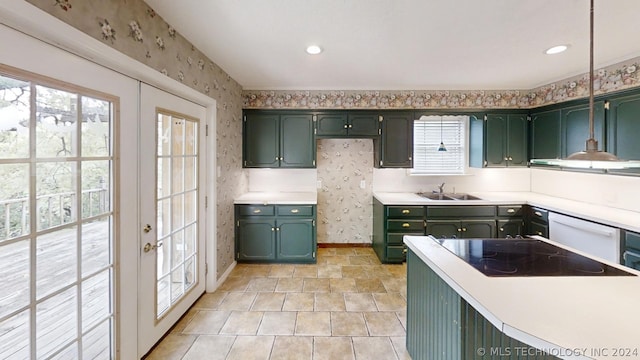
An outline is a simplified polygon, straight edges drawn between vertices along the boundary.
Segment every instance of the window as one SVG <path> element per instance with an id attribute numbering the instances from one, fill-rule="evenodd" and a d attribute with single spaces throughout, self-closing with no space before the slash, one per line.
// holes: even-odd
<path id="1" fill-rule="evenodd" d="M 419 119 L 414 121 L 414 166 L 411 174 L 464 174 L 466 161 L 467 138 L 466 133 L 469 116 L 423 116 Z M 445 146 L 447 151 L 439 151 L 441 141 Z"/>

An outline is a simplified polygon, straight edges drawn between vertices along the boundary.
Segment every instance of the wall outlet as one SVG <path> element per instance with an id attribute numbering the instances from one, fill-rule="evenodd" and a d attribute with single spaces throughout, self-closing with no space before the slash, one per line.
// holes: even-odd
<path id="1" fill-rule="evenodd" d="M 366 187 L 366 182 L 365 180 L 361 180 L 360 184 L 360 188 L 363 189 L 367 188 Z"/>

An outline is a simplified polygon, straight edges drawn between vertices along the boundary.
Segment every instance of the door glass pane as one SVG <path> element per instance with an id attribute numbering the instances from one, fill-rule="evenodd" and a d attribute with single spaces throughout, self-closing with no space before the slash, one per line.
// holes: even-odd
<path id="1" fill-rule="evenodd" d="M 112 263 L 111 247 L 112 249 L 110 229 L 113 224 L 110 217 L 104 218 L 100 218 L 90 222 L 86 222 L 81 225 L 82 229 L 82 261 L 81 268 L 83 277 L 88 276 L 99 270 L 103 269 Z"/>
<path id="2" fill-rule="evenodd" d="M 36 352 L 38 358 L 45 358 L 51 355 L 73 339 L 77 337 L 77 310 L 76 287 L 73 287 L 38 304 L 36 310 Z"/>
<path id="3" fill-rule="evenodd" d="M 39 236 L 36 241 L 36 297 L 39 299 L 74 283 L 77 279 L 77 232 L 77 227 L 73 227 L 65 228 Z"/>
<path id="4" fill-rule="evenodd" d="M 110 290 L 108 286 L 110 279 L 110 270 L 105 270 L 88 279 L 83 283 L 82 292 L 82 331 L 85 332 L 97 324 L 109 319 L 112 313 L 110 303 Z"/>
<path id="5" fill-rule="evenodd" d="M 29 284 L 30 280 L 30 267 L 29 256 L 30 242 L 27 240 L 5 245 L 0 247 L 0 275 L 2 290 L 0 293 L 0 319 L 7 315 L 24 307 L 29 305 L 30 288 Z M 0 327 L 0 336 L 3 333 Z"/>
<path id="6" fill-rule="evenodd" d="M 156 252 L 157 276 L 157 316 L 159 317 L 181 298 L 192 285 L 197 277 L 193 258 L 186 263 L 188 256 L 193 255 L 197 252 L 197 210 L 198 206 L 197 167 L 198 162 L 197 147 L 198 125 L 197 121 L 165 114 L 158 114 L 157 121 L 158 146 L 157 151 L 157 213 L 158 245 L 162 244 Z"/>
<path id="7" fill-rule="evenodd" d="M 111 152 L 111 139 L 110 135 L 111 123 L 111 104 L 107 101 L 91 98 L 86 96 L 82 98 L 82 107 L 81 146 L 82 156 L 87 157 L 102 157 L 109 156 Z"/>
<path id="8" fill-rule="evenodd" d="M 110 320 L 101 324 L 87 334 L 83 336 L 83 359 L 102 360 L 109 360 L 114 358 L 111 354 L 110 347 L 111 335 L 110 331 L 111 325 Z"/>
<path id="9" fill-rule="evenodd" d="M 0 186 L 0 242 L 7 239 L 10 239 L 29 234 L 30 229 L 29 212 L 29 164 L 0 164 L 0 172 L 2 179 L 2 186 Z"/>
<path id="10" fill-rule="evenodd" d="M 36 86 L 36 125 L 36 151 L 37 157 L 42 158 L 68 157 L 77 155 L 77 115 L 78 99 L 76 94 L 56 89 L 52 89 L 44 86 Z"/>
<path id="11" fill-rule="evenodd" d="M 25 360 L 30 359 L 30 323 L 29 310 L 21 312 L 14 316 L 0 322 L 0 345 L 0 359 L 8 359 Z"/>
<path id="12" fill-rule="evenodd" d="M 29 156 L 30 113 L 30 84 L 24 81 L 10 78 L 0 75 L 0 157 L 5 159 L 26 158 Z"/>
<path id="13" fill-rule="evenodd" d="M 82 169 L 82 215 L 83 219 L 105 214 L 111 211 L 109 190 L 110 186 L 109 182 L 110 174 L 110 160 L 102 160 L 100 161 L 83 161 L 81 165 Z"/>
<path id="14" fill-rule="evenodd" d="M 44 162 L 36 164 L 36 182 L 38 218 L 38 230 L 43 230 L 75 221 L 77 218 L 76 186 L 75 188 L 76 170 L 76 162 Z"/>

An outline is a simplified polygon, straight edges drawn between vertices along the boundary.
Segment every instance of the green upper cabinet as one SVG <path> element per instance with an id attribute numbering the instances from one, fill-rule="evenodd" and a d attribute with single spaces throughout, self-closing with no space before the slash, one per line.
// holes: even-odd
<path id="1" fill-rule="evenodd" d="M 531 114 L 530 145 L 530 154 L 532 159 L 553 159 L 560 158 L 560 137 L 561 129 L 560 124 L 561 112 L 559 108 L 553 110 L 541 111 L 535 112 Z"/>
<path id="2" fill-rule="evenodd" d="M 471 126 L 471 137 L 483 135 L 484 151 L 484 160 L 481 166 L 488 167 L 504 167 L 527 166 L 528 134 L 528 117 L 526 113 L 502 113 L 498 114 L 489 114 L 485 116 L 484 124 L 482 129 L 485 134 L 478 134 L 477 121 L 472 121 Z M 480 141 L 471 141 L 470 149 L 477 151 L 481 150 L 473 144 L 480 144 Z M 470 166 L 478 166 L 479 161 L 475 161 L 472 153 L 470 160 Z"/>
<path id="3" fill-rule="evenodd" d="M 297 112 L 287 113 L 279 113 L 264 111 L 246 111 L 244 115 L 243 128 L 243 167 L 252 168 L 314 168 L 316 152 L 313 117 L 311 113 L 301 113 Z"/>
<path id="4" fill-rule="evenodd" d="M 565 158 L 573 153 L 586 150 L 586 140 L 590 137 L 589 130 L 589 104 L 585 104 L 562 108 L 561 111 L 561 157 Z M 604 125 L 604 101 L 597 101 L 594 105 L 594 132 L 595 138 L 598 142 L 600 151 L 605 148 L 603 123 Z"/>
<path id="5" fill-rule="evenodd" d="M 379 136 L 378 115 L 376 112 L 370 112 L 353 111 L 349 112 L 324 112 L 316 114 L 316 126 L 317 130 L 316 134 L 318 138 L 370 138 Z"/>
<path id="6" fill-rule="evenodd" d="M 608 120 L 608 138 L 607 151 L 613 153 L 621 159 L 628 160 L 640 160 L 640 141 L 638 141 L 638 134 L 640 134 L 640 94 L 635 95 L 625 96 L 611 99 L 609 103 Z"/>
<path id="7" fill-rule="evenodd" d="M 409 168 L 413 167 L 413 130 L 414 114 L 410 111 L 390 111 L 380 113 L 380 139 L 374 139 L 374 166 L 381 168 Z"/>

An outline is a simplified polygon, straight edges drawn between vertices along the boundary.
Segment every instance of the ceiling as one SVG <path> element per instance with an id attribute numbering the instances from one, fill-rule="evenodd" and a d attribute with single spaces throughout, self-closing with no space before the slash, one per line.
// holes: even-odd
<path id="1" fill-rule="evenodd" d="M 467 90 L 530 89 L 589 71 L 589 0 L 229 0 L 144 0 L 162 17 L 230 75 L 246 90 Z M 640 20 L 640 0 L 595 0 L 595 68 L 640 56 Z M 556 55 L 544 55 L 544 50 L 557 44 L 570 44 L 569 51 Z M 311 43 L 319 44 L 324 50 L 319 56 L 306 55 L 305 48 Z"/>

